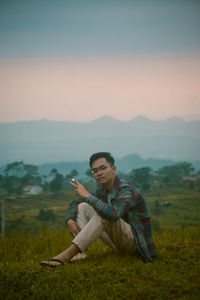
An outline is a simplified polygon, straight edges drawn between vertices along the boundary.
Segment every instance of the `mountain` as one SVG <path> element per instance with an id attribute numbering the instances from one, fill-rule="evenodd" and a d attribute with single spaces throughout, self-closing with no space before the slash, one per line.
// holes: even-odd
<path id="1" fill-rule="evenodd" d="M 115 162 L 118 172 L 121 172 L 128 173 L 133 169 L 141 168 L 144 167 L 148 167 L 152 168 L 152 170 L 156 171 L 165 166 L 173 165 L 179 162 L 176 161 L 163 159 L 155 159 L 151 158 L 147 159 L 144 159 L 137 154 L 133 154 L 131 155 L 127 155 L 116 159 Z M 52 169 L 57 169 L 58 172 L 64 175 L 70 174 L 69 173 L 75 168 L 78 172 L 78 178 L 82 178 L 86 176 L 85 174 L 86 172 L 89 168 L 89 164 L 88 160 L 84 161 L 68 161 L 56 163 L 49 163 L 43 164 L 38 166 L 38 170 L 41 176 L 42 175 L 48 175 Z M 200 161 L 193 161 L 192 164 L 195 169 L 195 172 L 200 170 Z M 0 174 L 4 174 L 4 167 L 0 167 Z"/>
<path id="2" fill-rule="evenodd" d="M 139 155 L 129 155 L 116 160 L 117 169 L 121 172 L 129 173 L 131 170 L 135 168 L 139 168 L 144 166 L 148 166 L 155 170 L 157 170 L 163 166 L 168 165 L 176 163 L 175 162 L 168 160 L 155 160 L 157 159 L 146 160 L 142 159 Z M 59 163 L 43 164 L 39 167 L 39 171 L 41 175 L 49 174 L 52 169 L 57 168 L 58 172 L 64 175 L 68 174 L 70 173 L 72 169 L 76 169 L 79 173 L 78 177 L 80 177 L 84 175 L 87 169 L 89 169 L 89 165 L 88 161 L 78 162 L 73 161 L 75 162 L 63 162 Z"/>
<path id="3" fill-rule="evenodd" d="M 172 165 L 177 163 L 177 161 L 160 159 L 144 159 L 138 155 L 137 154 L 133 154 L 131 155 L 127 155 L 117 159 L 115 163 L 119 172 L 129 173 L 132 169 L 135 169 L 145 167 L 149 167 L 156 171 L 165 166 L 167 166 Z M 77 161 L 63 162 L 57 163 L 43 164 L 39 166 L 39 171 L 41 175 L 45 175 L 49 174 L 52 169 L 57 168 L 58 172 L 64 175 L 68 174 L 70 173 L 72 169 L 76 169 L 78 172 L 78 178 L 84 177 L 86 170 L 90 169 L 89 168 L 89 164 L 88 160 L 86 161 Z M 194 162 L 193 165 L 195 167 L 196 171 L 200 170 L 200 161 L 196 162 Z"/>
<path id="4" fill-rule="evenodd" d="M 177 163 L 177 161 L 162 159 L 154 159 L 150 158 L 148 159 L 144 159 L 137 154 L 131 154 L 133 155 L 128 155 L 124 156 L 121 158 L 116 159 L 115 163 L 119 172 L 129 173 L 132 169 L 142 168 L 143 167 L 149 167 L 156 171 L 165 166 L 173 165 Z M 58 172 L 64 175 L 68 174 L 72 171 L 71 170 L 75 169 L 79 172 L 78 176 L 79 178 L 85 175 L 86 170 L 90 169 L 89 168 L 89 164 L 88 160 L 86 161 L 77 161 L 63 162 L 57 163 L 43 164 L 39 166 L 39 171 L 41 175 L 45 175 L 49 174 L 52 169 L 57 168 Z M 192 163 L 196 171 L 200 171 L 200 161 L 197 161 Z"/>
<path id="5" fill-rule="evenodd" d="M 28 121 L 12 123 L 0 123 L 0 166 L 10 162 L 22 160 L 27 163 L 39 164 L 66 161 L 82 161 L 87 160 L 92 153 L 100 151 L 109 151 L 117 158 L 133 153 L 137 153 L 143 157 L 151 157 L 159 159 L 186 160 L 200 160 L 200 121 L 188 121 L 175 117 L 159 121 L 153 121 L 143 116 L 139 116 L 129 121 L 124 121 L 118 120 L 109 116 L 104 116 L 89 122 L 65 122 L 44 120 L 34 121 Z"/>

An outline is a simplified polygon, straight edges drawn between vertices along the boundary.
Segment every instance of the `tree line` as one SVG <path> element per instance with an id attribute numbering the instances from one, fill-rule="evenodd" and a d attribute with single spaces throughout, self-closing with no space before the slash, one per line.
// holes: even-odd
<path id="1" fill-rule="evenodd" d="M 162 187 L 166 188 L 173 187 L 181 187 L 186 186 L 194 187 L 193 181 L 188 182 L 183 180 L 185 176 L 185 178 L 195 178 L 200 176 L 200 171 L 196 172 L 194 168 L 191 163 L 185 162 L 181 162 L 176 164 L 168 166 L 165 166 L 156 171 L 152 170 L 152 168 L 148 167 L 133 169 L 129 174 L 125 174 L 121 173 L 120 176 L 134 183 L 135 186 L 142 190 L 148 190 L 154 187 Z"/>
<path id="2" fill-rule="evenodd" d="M 74 169 L 68 174 L 64 175 L 60 173 L 55 168 L 51 170 L 49 174 L 41 176 L 38 170 L 38 166 L 30 164 L 26 164 L 22 161 L 7 164 L 2 175 L 0 175 L 0 189 L 5 191 L 8 195 L 18 195 L 23 194 L 23 189 L 24 185 L 30 183 L 34 185 L 38 185 L 42 187 L 44 192 L 45 191 L 57 192 L 61 190 L 69 190 L 73 187 L 69 184 L 70 179 L 79 175 L 78 171 Z M 134 169 L 129 173 L 118 172 L 119 177 L 123 178 L 133 183 L 138 188 L 145 191 L 157 186 L 162 187 L 177 187 L 184 186 L 183 177 L 196 176 L 200 176 L 200 172 L 195 172 L 195 171 L 191 163 L 185 162 L 181 162 L 170 166 L 165 166 L 156 171 L 149 167 L 145 167 Z M 94 183 L 90 169 L 85 171 L 85 176 L 83 180 L 85 185 L 89 188 L 94 187 Z"/>

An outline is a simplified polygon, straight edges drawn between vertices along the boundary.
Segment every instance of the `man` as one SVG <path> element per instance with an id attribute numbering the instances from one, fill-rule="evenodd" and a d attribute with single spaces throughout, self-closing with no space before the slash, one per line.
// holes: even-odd
<path id="1" fill-rule="evenodd" d="M 101 187 L 93 194 L 89 193 L 85 187 L 77 180 L 70 182 L 79 198 L 75 200 L 71 203 L 67 212 L 66 223 L 69 231 L 74 238 L 71 245 L 65 250 L 50 260 L 42 261 L 41 264 L 56 267 L 77 259 L 86 258 L 85 250 L 100 237 L 104 242 L 115 250 L 125 254 L 133 254 L 137 248 L 145 263 L 151 263 L 156 254 L 155 247 L 152 235 L 150 220 L 144 200 L 132 184 L 124 180 L 120 180 L 116 175 L 116 167 L 114 164 L 114 160 L 110 153 L 106 152 L 94 153 L 90 158 L 90 166 L 94 177 L 96 181 Z"/>

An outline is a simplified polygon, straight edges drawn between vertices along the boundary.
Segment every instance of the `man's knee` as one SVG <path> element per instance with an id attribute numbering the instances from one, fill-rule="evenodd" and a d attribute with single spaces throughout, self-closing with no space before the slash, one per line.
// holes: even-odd
<path id="1" fill-rule="evenodd" d="M 95 213 L 95 211 L 93 207 L 87 203 L 83 202 L 79 204 L 78 207 L 78 214 L 79 216 L 83 216 L 83 215 L 88 219 L 86 220 L 90 220 Z"/>
<path id="2" fill-rule="evenodd" d="M 88 220 L 88 221 L 93 217 L 95 217 L 97 223 L 98 222 L 99 222 L 103 224 L 103 226 L 105 226 L 110 222 L 106 220 L 97 214 L 97 213 L 92 206 L 85 202 L 81 202 L 78 206 L 78 211 L 79 215 L 84 215 Z"/>
<path id="3" fill-rule="evenodd" d="M 87 203 L 85 202 L 81 202 L 78 206 L 78 211 L 81 212 L 88 211 L 88 208 L 89 210 L 91 206 Z"/>

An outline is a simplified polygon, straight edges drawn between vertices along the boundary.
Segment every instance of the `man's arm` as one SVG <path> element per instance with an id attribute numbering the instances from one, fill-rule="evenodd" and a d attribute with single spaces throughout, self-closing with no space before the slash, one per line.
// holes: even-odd
<path id="1" fill-rule="evenodd" d="M 81 229 L 80 228 L 76 222 L 74 220 L 70 219 L 65 223 L 67 224 L 67 228 L 70 234 L 74 237 L 79 233 Z"/>
<path id="2" fill-rule="evenodd" d="M 76 219 L 78 211 L 78 207 L 79 201 L 77 200 L 75 200 L 71 202 L 67 211 L 66 217 L 65 219 L 67 228 L 69 232 L 73 237 L 77 235 L 80 230 L 80 229 L 77 223 L 76 224 Z"/>
<path id="3" fill-rule="evenodd" d="M 79 201 L 77 200 L 75 200 L 70 203 L 68 208 L 67 211 L 65 220 L 67 224 L 67 222 L 70 218 L 71 219 L 75 221 L 76 221 L 76 219 L 78 211 L 78 207 Z"/>
<path id="4" fill-rule="evenodd" d="M 71 202 L 67 211 L 67 214 L 65 219 L 68 231 L 72 236 L 76 236 L 79 233 L 80 229 L 80 228 L 76 222 L 76 219 L 78 211 L 78 205 L 82 202 L 88 197 L 90 193 L 87 191 L 85 187 L 78 182 L 78 180 L 75 180 L 76 184 L 72 183 L 74 182 L 70 182 L 76 189 L 76 194 L 80 196 L 79 200 L 75 200 Z"/>
<path id="5" fill-rule="evenodd" d="M 111 221 L 114 221 L 120 218 L 124 215 L 125 215 L 128 210 L 135 206 L 138 202 L 142 201 L 142 198 L 140 194 L 134 194 L 130 186 L 127 184 L 121 187 L 118 192 L 116 197 L 111 205 L 105 202 L 93 195 L 88 192 L 85 187 L 78 182 L 76 179 L 76 183 L 71 183 L 76 189 L 76 193 L 82 197 L 83 197 L 83 201 L 91 205 L 97 212 L 102 217 Z"/>
<path id="6" fill-rule="evenodd" d="M 115 221 L 123 216 L 142 199 L 141 195 L 138 194 L 137 196 L 133 194 L 133 192 L 129 186 L 126 187 L 122 188 L 121 188 L 117 194 L 116 198 L 112 200 L 114 201 L 111 205 L 94 196 L 90 194 L 88 198 L 84 201 L 91 205 L 100 216 L 111 221 Z"/>

